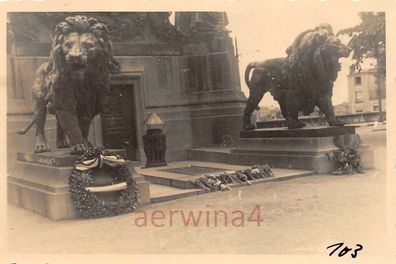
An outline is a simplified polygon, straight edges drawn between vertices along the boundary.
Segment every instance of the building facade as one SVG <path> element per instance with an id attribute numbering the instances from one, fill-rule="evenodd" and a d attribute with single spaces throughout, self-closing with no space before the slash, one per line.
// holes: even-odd
<path id="1" fill-rule="evenodd" d="M 51 49 L 50 35 L 56 24 L 64 20 L 66 16 L 85 15 L 103 21 L 110 29 L 114 55 L 121 67 L 121 73 L 112 76 L 112 87 L 120 96 L 114 98 L 115 111 L 113 116 L 102 116 L 95 119 L 91 131 L 95 132 L 95 143 L 110 148 L 119 148 L 128 143 L 134 160 L 145 160 L 142 138 L 145 132 L 143 125 L 145 119 L 152 113 L 157 113 L 165 123 L 167 138 L 167 161 L 185 160 L 189 148 L 220 144 L 224 134 L 237 138 L 242 127 L 242 117 L 246 99 L 241 90 L 239 77 L 238 62 L 232 41 L 225 27 L 227 23 L 226 14 L 222 12 L 187 12 L 177 13 L 175 26 L 169 23 L 170 12 L 70 13 L 12 13 L 8 13 L 7 80 L 7 102 L 8 146 L 9 158 L 14 159 L 16 151 L 32 151 L 34 147 L 34 128 L 22 137 L 15 132 L 25 127 L 32 119 L 33 109 L 31 97 L 31 87 L 36 69 L 47 60 Z M 51 148 L 55 150 L 55 121 L 53 116 L 47 116 L 46 134 Z"/>
<path id="2" fill-rule="evenodd" d="M 377 71 L 374 69 L 369 69 L 358 72 L 351 72 L 348 76 L 348 100 L 349 108 L 352 114 L 358 113 L 371 112 L 378 112 L 380 107 L 379 102 L 378 82 Z M 381 97 L 382 111 L 386 113 L 386 86 L 385 81 L 383 78 L 380 82 L 381 92 Z"/>

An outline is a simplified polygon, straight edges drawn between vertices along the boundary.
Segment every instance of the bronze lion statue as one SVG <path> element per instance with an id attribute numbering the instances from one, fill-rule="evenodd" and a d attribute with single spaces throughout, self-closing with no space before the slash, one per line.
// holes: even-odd
<path id="1" fill-rule="evenodd" d="M 300 128 L 305 124 L 297 119 L 300 111 L 305 115 L 310 115 L 314 110 L 316 105 L 325 116 L 327 121 L 330 126 L 340 126 L 344 125 L 335 117 L 332 101 L 333 84 L 337 77 L 340 68 L 339 57 L 348 57 L 351 51 L 347 46 L 341 43 L 339 39 L 334 36 L 331 26 L 327 24 L 323 24 L 311 30 L 304 31 L 297 37 L 293 43 L 286 51 L 288 57 L 271 59 L 259 62 L 250 63 L 247 67 L 245 73 L 245 81 L 250 90 L 250 94 L 244 111 L 243 126 L 245 130 L 251 130 L 255 128 L 250 119 L 252 113 L 258 106 L 265 93 L 269 91 L 273 97 L 279 104 L 281 112 L 285 119 L 289 129 Z M 251 70 L 253 70 L 251 78 L 249 78 Z"/>
<path id="2" fill-rule="evenodd" d="M 90 124 L 96 114 L 107 111 L 108 105 L 108 99 L 111 95 L 110 84 L 110 73 L 119 70 L 119 65 L 114 59 L 112 53 L 112 44 L 109 37 L 109 31 L 106 25 L 99 22 L 94 18 L 88 18 L 84 16 L 67 17 L 62 23 L 56 24 L 49 61 L 41 65 L 36 72 L 33 85 L 34 117 L 30 125 L 18 134 L 25 134 L 34 123 L 36 127 L 36 139 L 35 152 L 45 152 L 50 150 L 45 134 L 44 126 L 47 112 L 56 116 L 57 122 L 57 133 L 56 140 L 58 148 L 71 147 L 71 154 L 81 154 L 91 145 L 87 140 Z"/>

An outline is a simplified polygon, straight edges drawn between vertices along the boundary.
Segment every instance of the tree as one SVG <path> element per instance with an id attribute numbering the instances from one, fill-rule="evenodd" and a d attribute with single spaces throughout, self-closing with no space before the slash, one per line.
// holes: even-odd
<path id="1" fill-rule="evenodd" d="M 360 12 L 359 15 L 361 23 L 353 27 L 340 30 L 336 35 L 349 35 L 351 38 L 348 45 L 353 51 L 353 55 L 352 59 L 355 61 L 352 66 L 359 71 L 361 71 L 361 65 L 366 58 L 373 58 L 376 60 L 377 80 L 378 88 L 377 86 L 379 105 L 379 121 L 383 121 L 382 103 L 381 80 L 385 79 L 386 75 L 386 40 L 385 17 L 385 12 Z"/>

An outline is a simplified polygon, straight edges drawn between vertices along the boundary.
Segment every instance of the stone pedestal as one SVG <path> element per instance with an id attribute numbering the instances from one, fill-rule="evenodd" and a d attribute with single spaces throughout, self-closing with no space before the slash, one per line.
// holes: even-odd
<path id="1" fill-rule="evenodd" d="M 295 129 L 280 128 L 260 129 L 249 131 L 241 131 L 239 145 L 235 148 L 231 150 L 231 153 L 243 156 L 243 160 L 247 161 L 265 163 L 273 167 L 312 170 L 319 174 L 330 173 L 333 169 L 333 163 L 328 154 L 337 149 L 337 145 L 356 145 L 360 140 L 359 135 L 355 133 L 355 127 L 351 126 L 343 127 L 318 127 Z M 372 150 L 361 142 L 358 149 L 362 160 L 362 164 L 365 169 L 369 169 L 374 167 Z"/>
<path id="2" fill-rule="evenodd" d="M 77 157 L 69 154 L 70 150 L 59 150 L 45 153 L 17 153 L 17 160 L 15 164 L 15 170 L 8 177 L 7 181 L 8 201 L 13 204 L 30 210 L 53 220 L 69 219 L 78 217 L 78 214 L 74 208 L 69 193 L 69 189 L 68 180 L 72 169 L 72 165 Z M 136 162 L 128 161 L 128 167 L 134 176 L 138 186 L 140 201 L 140 205 L 151 203 L 150 202 L 149 182 L 145 181 L 143 176 L 138 175 L 133 168 L 138 165 Z"/>

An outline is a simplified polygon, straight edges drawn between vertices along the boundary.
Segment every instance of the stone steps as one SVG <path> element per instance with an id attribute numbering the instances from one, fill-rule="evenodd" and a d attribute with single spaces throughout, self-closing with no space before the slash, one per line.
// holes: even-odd
<path id="1" fill-rule="evenodd" d="M 54 152 L 36 154 L 34 153 L 19 153 L 16 163 L 16 170 L 8 176 L 8 198 L 9 202 L 18 206 L 25 208 L 54 220 L 68 219 L 79 217 L 73 207 L 68 190 L 68 181 L 72 168 L 70 165 L 77 156 L 68 155 L 66 150 L 52 151 Z M 204 171 L 210 171 L 212 175 L 222 171 L 242 169 L 247 167 L 241 166 L 208 162 L 191 161 L 171 162 L 166 166 L 150 168 L 142 168 L 140 162 L 128 162 L 128 166 L 134 175 L 138 186 L 141 205 L 152 203 L 164 202 L 204 194 L 210 192 L 205 190 L 192 188 L 190 180 L 200 176 L 205 175 Z M 281 169 L 273 169 L 275 176 L 252 181 L 253 184 L 272 182 L 286 180 L 313 175 L 312 171 Z M 232 188 L 237 188 L 248 185 L 236 183 L 228 185 Z M 200 173 L 194 174 L 195 170 Z M 177 173 L 178 170 L 183 173 Z"/>
<path id="2" fill-rule="evenodd" d="M 157 203 L 169 201 L 177 199 L 181 199 L 187 197 L 200 195 L 211 192 L 201 189 L 197 189 L 193 188 L 183 189 L 176 187 L 172 185 L 166 185 L 164 181 L 159 183 L 154 180 L 150 182 L 150 187 L 151 203 Z M 278 169 L 271 169 L 276 177 L 270 177 L 257 180 L 251 182 L 252 184 L 256 184 L 273 182 L 289 180 L 314 175 L 314 172 L 310 171 L 302 170 Z M 249 184 L 241 184 L 235 183 L 227 185 L 232 188 L 247 187 L 248 189 Z M 149 176 L 145 175 L 146 179 L 153 180 L 153 176 Z M 191 162 L 195 163 L 194 161 Z"/>
<path id="3" fill-rule="evenodd" d="M 211 192 L 206 190 L 194 188 L 191 182 L 192 179 L 208 174 L 212 175 L 216 175 L 223 171 L 240 170 L 248 168 L 247 166 L 241 166 L 222 163 L 208 162 L 204 162 L 193 160 L 186 160 L 188 161 L 173 162 L 169 163 L 165 166 L 148 168 L 135 167 L 135 171 L 140 175 L 144 176 L 146 180 L 150 182 L 150 191 L 151 203 L 156 203 L 165 202 L 178 199 L 205 194 Z M 252 184 L 266 183 L 287 180 L 302 177 L 314 175 L 314 171 L 284 169 L 274 168 L 272 170 L 276 177 L 270 177 L 257 180 L 251 181 Z M 227 185 L 232 188 L 246 187 L 249 184 L 243 184 L 236 183 Z M 219 152 L 224 151 L 224 149 L 219 149 L 218 147 Z M 210 173 L 204 173 L 205 170 Z"/>
<path id="4" fill-rule="evenodd" d="M 195 161 L 189 160 L 190 161 L 172 162 L 165 166 L 149 168 L 143 168 L 135 167 L 135 171 L 140 175 L 142 175 L 152 184 L 188 190 L 195 188 L 190 181 L 194 179 L 206 175 L 217 175 L 225 171 L 245 170 L 248 166 L 242 166 L 220 163 Z M 262 179 L 256 180 L 256 182 L 267 181 L 276 181 L 281 178 L 305 176 L 312 175 L 314 172 L 307 170 L 299 170 L 276 168 L 271 168 L 275 175 L 275 177 L 270 177 Z M 186 168 L 190 168 L 192 170 L 199 168 L 217 168 L 216 172 L 192 174 L 187 172 L 183 173 L 183 171 L 187 171 Z M 180 169 L 181 173 L 175 172 L 168 172 L 171 170 L 176 171 L 176 169 Z"/>
<path id="5" fill-rule="evenodd" d="M 179 199 L 196 195 L 206 192 L 204 190 L 194 189 L 182 189 L 170 186 L 160 185 L 161 184 L 150 183 L 150 193 L 151 203 L 157 203 L 169 201 Z"/>
<path id="6" fill-rule="evenodd" d="M 190 189 L 194 187 L 191 182 L 191 180 L 197 177 L 207 174 L 212 174 L 217 172 L 235 170 L 242 170 L 248 167 L 220 163 L 208 162 L 204 162 L 188 160 L 188 161 L 173 162 L 169 163 L 165 166 L 157 167 L 146 168 L 134 167 L 137 173 L 144 176 L 146 180 L 150 181 L 152 183 L 161 185 L 174 187 L 182 189 Z M 193 174 L 186 172 L 185 173 L 186 169 L 195 170 L 200 170 L 205 169 L 208 173 Z M 180 169 L 180 173 L 174 172 Z"/>

